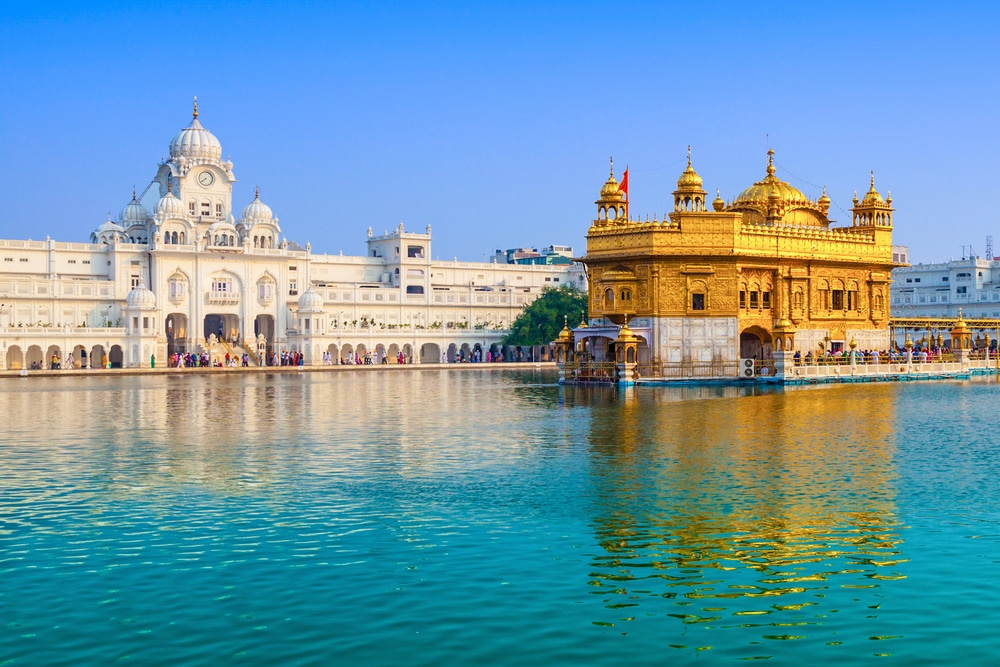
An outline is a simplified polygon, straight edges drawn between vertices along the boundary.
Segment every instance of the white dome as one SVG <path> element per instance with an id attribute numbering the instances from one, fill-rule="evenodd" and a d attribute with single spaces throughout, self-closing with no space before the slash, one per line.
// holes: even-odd
<path id="1" fill-rule="evenodd" d="M 198 117 L 197 97 L 195 99 L 191 124 L 177 133 L 170 142 L 170 154 L 172 158 L 204 158 L 221 159 L 222 150 L 221 145 L 217 138 L 200 124 Z"/>
<path id="2" fill-rule="evenodd" d="M 255 192 L 255 199 L 243 209 L 242 214 L 243 220 L 257 222 L 270 222 L 273 217 L 272 209 L 259 199 L 259 188 Z"/>
<path id="3" fill-rule="evenodd" d="M 98 227 L 95 233 L 99 235 L 103 233 L 118 233 L 124 235 L 125 231 L 124 228 L 114 222 L 109 218 L 108 220 Z"/>
<path id="4" fill-rule="evenodd" d="M 300 312 L 317 312 L 322 310 L 324 305 L 324 298 L 311 287 L 306 292 L 301 295 L 298 301 L 298 307 Z"/>
<path id="5" fill-rule="evenodd" d="M 148 212 L 138 201 L 136 197 L 135 191 L 133 191 L 133 199 L 124 207 L 120 213 L 120 218 L 125 227 L 137 224 L 144 224 L 149 216 Z"/>
<path id="6" fill-rule="evenodd" d="M 181 218 L 185 216 L 185 209 L 183 203 L 169 190 L 157 203 L 154 210 L 156 216 L 162 219 L 171 218 Z"/>
<path id="7" fill-rule="evenodd" d="M 177 158 L 182 156 L 186 158 L 211 158 L 217 160 L 221 158 L 222 150 L 221 144 L 215 136 L 201 125 L 195 117 L 189 127 L 183 129 L 174 136 L 170 143 L 170 153 L 171 157 Z"/>
<path id="8" fill-rule="evenodd" d="M 236 233 L 236 227 L 229 220 L 221 220 L 212 224 L 208 229 L 208 234 L 221 233 Z"/>
<path id="9" fill-rule="evenodd" d="M 156 307 L 156 298 L 153 292 L 140 283 L 137 287 L 133 288 L 127 295 L 127 307 L 132 308 L 151 309 Z"/>

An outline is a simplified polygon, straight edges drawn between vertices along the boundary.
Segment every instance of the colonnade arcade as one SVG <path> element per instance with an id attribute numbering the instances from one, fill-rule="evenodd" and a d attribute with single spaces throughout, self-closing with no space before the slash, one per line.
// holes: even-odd
<path id="1" fill-rule="evenodd" d="M 124 367 L 125 353 L 121 345 L 115 344 L 110 346 L 99 344 L 87 346 L 78 344 L 69 349 L 57 344 L 50 344 L 43 350 L 42 346 L 35 344 L 24 346 L 15 344 L 8 347 L 4 356 L 5 368 L 9 370 L 36 369 L 47 369 L 51 367 L 53 357 L 61 367 L 66 368 L 70 364 L 76 368 L 100 368 L 104 367 L 119 368 Z"/>

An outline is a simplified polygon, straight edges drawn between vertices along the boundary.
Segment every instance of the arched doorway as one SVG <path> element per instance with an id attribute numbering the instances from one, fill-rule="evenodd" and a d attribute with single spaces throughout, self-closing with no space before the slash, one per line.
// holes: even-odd
<path id="1" fill-rule="evenodd" d="M 398 344 L 394 343 L 389 346 L 387 351 L 388 363 L 391 364 L 397 364 L 398 362 L 400 351 Z"/>
<path id="2" fill-rule="evenodd" d="M 413 363 L 413 355 L 412 348 L 410 344 L 404 344 L 402 348 L 403 360 L 404 363 Z"/>
<path id="3" fill-rule="evenodd" d="M 274 339 L 275 321 L 273 315 L 258 315 L 254 321 L 254 333 L 255 337 L 263 334 L 265 338 L 268 352 L 271 353 Z"/>
<path id="4" fill-rule="evenodd" d="M 446 361 L 449 363 L 455 363 L 458 358 L 458 347 L 455 343 L 451 343 L 448 348 L 446 355 Z"/>
<path id="5" fill-rule="evenodd" d="M 13 345 L 8 348 L 6 359 L 6 368 L 10 370 L 21 370 L 24 366 L 24 359 L 22 349 L 17 345 Z"/>
<path id="6" fill-rule="evenodd" d="M 338 348 L 336 344 L 330 344 L 327 349 L 329 356 L 331 364 L 336 365 L 340 363 L 339 352 Z"/>
<path id="7" fill-rule="evenodd" d="M 122 368 L 124 359 L 123 351 L 121 345 L 113 345 L 108 356 L 111 369 L 112 368 Z"/>
<path id="8" fill-rule="evenodd" d="M 91 349 L 90 356 L 90 368 L 103 368 L 102 364 L 106 361 L 106 352 L 102 345 L 96 345 Z"/>
<path id="9" fill-rule="evenodd" d="M 43 354 L 40 346 L 36 345 L 31 345 L 28 349 L 26 357 L 26 364 L 28 368 L 35 369 L 40 369 L 45 367 Z"/>
<path id="10" fill-rule="evenodd" d="M 204 320 L 204 336 L 207 340 L 213 333 L 218 339 L 222 339 L 231 342 L 238 342 L 239 334 L 239 316 L 234 314 L 207 314 Z"/>
<path id="11" fill-rule="evenodd" d="M 51 345 L 47 350 L 45 356 L 45 368 L 51 368 L 52 360 L 54 356 L 57 361 L 57 368 L 61 367 L 63 361 L 60 347 L 56 345 Z"/>
<path id="12" fill-rule="evenodd" d="M 420 350 L 420 363 L 440 363 L 442 360 L 440 347 L 435 343 L 426 343 L 421 345 Z"/>
<path id="13" fill-rule="evenodd" d="M 747 359 L 751 358 L 761 360 L 771 357 L 772 341 L 770 334 L 765 330 L 758 326 L 753 326 L 744 330 L 740 335 L 740 358 Z"/>
<path id="14" fill-rule="evenodd" d="M 180 313 L 172 313 L 167 316 L 165 324 L 167 343 L 167 352 L 168 356 L 179 353 L 184 353 L 188 351 L 188 320 L 187 315 Z"/>

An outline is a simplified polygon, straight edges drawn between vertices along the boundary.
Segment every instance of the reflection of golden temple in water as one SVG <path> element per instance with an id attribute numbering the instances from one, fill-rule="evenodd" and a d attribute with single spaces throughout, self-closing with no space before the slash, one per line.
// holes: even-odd
<path id="1" fill-rule="evenodd" d="M 747 622 L 771 628 L 775 613 L 795 612 L 804 626 L 819 623 L 800 611 L 806 607 L 823 608 L 824 590 L 845 588 L 878 589 L 880 581 L 903 578 L 897 565 L 904 562 L 895 512 L 893 482 L 895 389 L 890 386 L 848 390 L 865 392 L 856 411 L 842 412 L 843 400 L 832 400 L 829 391 L 780 392 L 720 400 L 677 401 L 671 394 L 677 390 L 641 391 L 624 398 L 608 396 L 608 409 L 597 409 L 591 427 L 592 477 L 599 503 L 594 520 L 597 539 L 606 554 L 596 557 L 590 583 L 614 613 L 624 610 L 628 621 L 638 612 L 660 611 L 691 624 Z"/>

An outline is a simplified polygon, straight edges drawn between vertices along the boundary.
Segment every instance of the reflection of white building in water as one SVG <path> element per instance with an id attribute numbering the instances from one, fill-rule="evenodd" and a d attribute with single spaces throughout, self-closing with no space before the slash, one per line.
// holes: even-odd
<path id="1" fill-rule="evenodd" d="M 237 218 L 232 205 L 233 162 L 223 159 L 220 141 L 200 124 L 196 104 L 193 120 L 170 141 L 169 158 L 161 162 L 147 192 L 159 196 L 151 211 L 141 204 L 145 194 L 133 196 L 116 221 L 110 219 L 94 230 L 89 243 L 0 240 L 0 363 L 6 369 L 48 365 L 54 356 L 78 366 L 98 366 L 105 357 L 111 366 L 149 366 L 153 354 L 161 365 L 174 352 L 248 353 L 256 362 L 262 352 L 300 350 L 307 364 L 320 364 L 327 351 L 335 361 L 370 352 L 395 360 L 400 351 L 413 363 L 468 359 L 475 351 L 500 350 L 499 342 L 514 318 L 547 287 L 573 284 L 586 290 L 584 269 L 578 265 L 526 265 L 432 260 L 430 225 L 421 234 L 398 228 L 377 236 L 369 229 L 366 256 L 320 255 L 283 239 L 279 220 L 257 194 Z"/>

